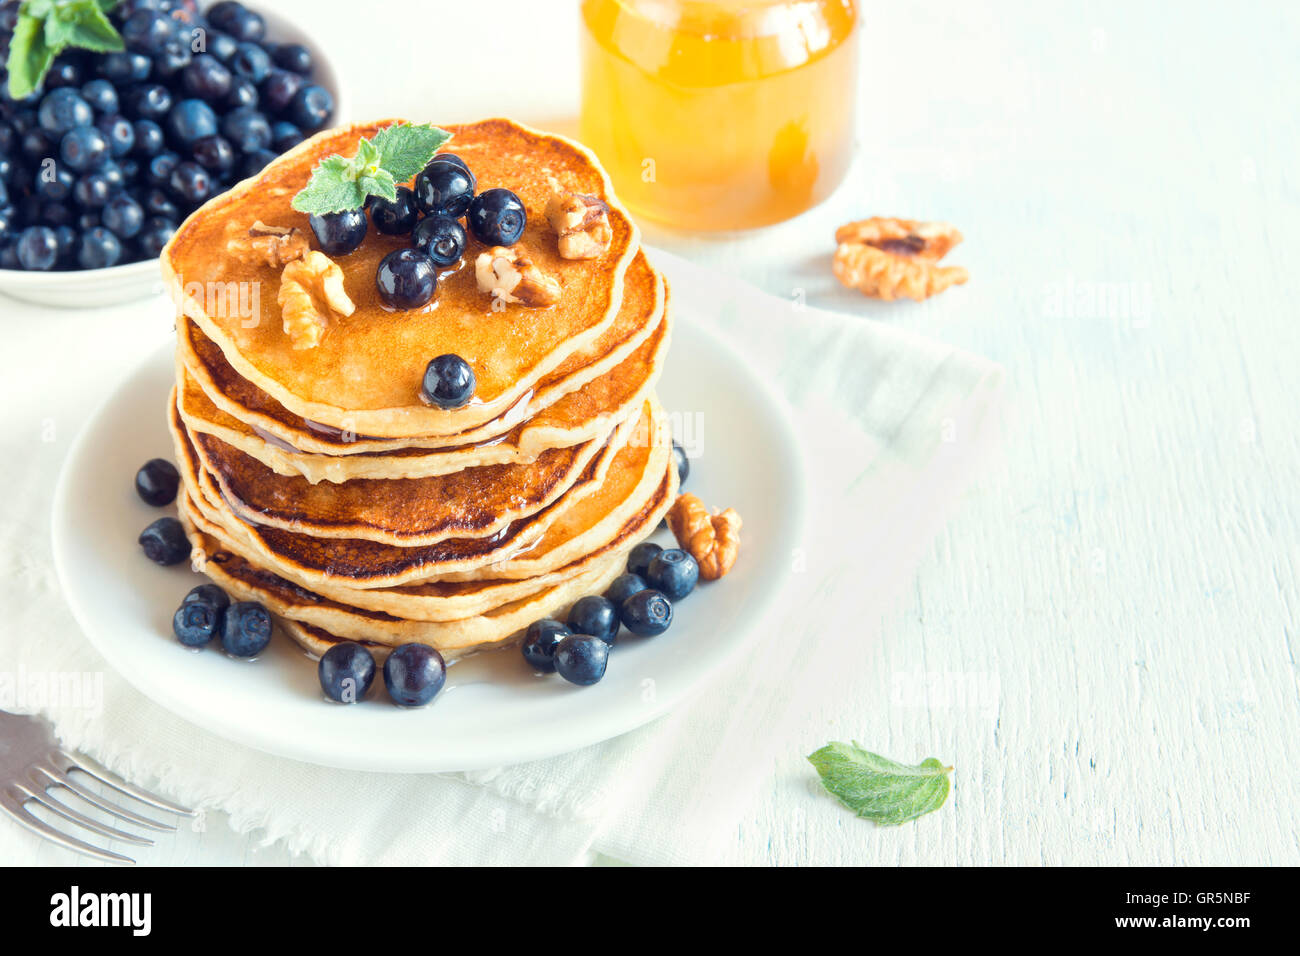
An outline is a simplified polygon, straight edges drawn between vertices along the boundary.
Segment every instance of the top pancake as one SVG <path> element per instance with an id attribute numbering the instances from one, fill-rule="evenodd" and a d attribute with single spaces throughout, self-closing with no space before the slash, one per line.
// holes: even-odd
<path id="1" fill-rule="evenodd" d="M 484 247 L 471 237 L 460 266 L 443 274 L 434 300 L 422 310 L 390 311 L 379 300 L 373 279 L 380 259 L 410 242 L 370 231 L 359 250 L 335 260 L 343 271 L 345 288 L 357 307 L 352 317 L 337 319 L 316 348 L 295 351 L 283 329 L 278 302 L 279 270 L 227 252 L 227 242 L 257 222 L 309 231 L 308 217 L 289 206 L 319 160 L 333 154 L 352 155 L 361 136 L 370 137 L 394 121 L 360 124 L 317 134 L 269 165 L 259 175 L 204 205 L 183 224 L 162 254 L 163 273 L 174 286 L 182 309 L 220 349 L 234 370 L 294 414 L 317 424 L 380 438 L 453 436 L 501 416 L 542 378 L 575 354 L 589 348 L 613 322 L 622 300 L 624 274 L 639 246 L 639 236 L 594 157 L 583 147 L 564 138 L 534 131 L 506 119 L 446 127 L 454 136 L 446 148 L 462 157 L 475 173 L 480 191 L 499 186 L 514 190 L 526 207 L 529 221 L 521 241 L 539 267 L 564 287 L 559 303 L 544 309 L 528 309 L 516 304 L 494 310 L 491 297 L 477 290 L 473 262 Z M 602 198 L 609 206 L 614 239 L 607 253 L 597 260 L 564 260 L 542 210 L 556 186 Z M 448 411 L 423 405 L 418 394 L 427 361 L 446 352 L 460 355 L 473 367 L 478 382 L 475 397 L 463 408 Z M 245 309 L 229 307 L 238 299 L 229 283 L 238 283 Z"/>

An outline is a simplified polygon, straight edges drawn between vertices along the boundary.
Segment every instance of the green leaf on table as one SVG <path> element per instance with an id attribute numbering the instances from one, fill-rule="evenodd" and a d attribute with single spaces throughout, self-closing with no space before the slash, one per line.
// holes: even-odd
<path id="1" fill-rule="evenodd" d="M 896 825 L 913 820 L 942 806 L 948 795 L 950 787 L 948 774 L 953 770 L 934 758 L 929 758 L 914 766 L 897 763 L 865 750 L 856 743 L 832 742 L 807 757 L 816 769 L 826 789 L 842 803 L 858 815 L 881 825 Z"/>
<path id="2" fill-rule="evenodd" d="M 373 139 L 360 138 L 355 155 L 350 158 L 334 155 L 322 160 L 313 171 L 307 185 L 293 199 L 292 206 L 299 211 L 319 215 L 363 207 L 367 197 L 375 196 L 390 200 L 397 199 L 396 184 L 405 182 L 426 166 L 440 146 L 451 137 L 447 132 L 432 126 L 415 126 L 399 123 L 380 131 Z"/>

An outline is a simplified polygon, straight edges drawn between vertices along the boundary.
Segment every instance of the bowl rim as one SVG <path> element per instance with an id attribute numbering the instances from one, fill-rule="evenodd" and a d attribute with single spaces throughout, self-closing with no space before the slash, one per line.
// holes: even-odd
<path id="1" fill-rule="evenodd" d="M 276 42 L 295 42 L 307 47 L 312 54 L 315 65 L 313 79 L 332 93 L 335 107 L 331 126 L 344 125 L 349 121 L 350 107 L 340 76 L 328 51 L 308 30 L 268 6 L 263 10 L 255 5 L 256 12 L 262 15 L 266 23 L 268 36 L 274 35 Z M 147 270 L 157 274 L 159 289 L 163 285 L 157 257 L 97 269 L 71 269 L 46 271 L 0 268 L 0 287 L 37 286 L 69 281 L 88 282 L 112 280 L 121 281 L 138 281 Z"/>

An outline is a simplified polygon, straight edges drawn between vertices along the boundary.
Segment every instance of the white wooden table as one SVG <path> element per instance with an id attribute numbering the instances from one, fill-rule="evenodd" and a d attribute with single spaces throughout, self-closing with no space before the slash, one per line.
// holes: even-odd
<path id="1" fill-rule="evenodd" d="M 735 834 L 735 861 L 754 863 L 1161 864 L 1300 863 L 1300 803 L 1293 798 L 1300 723 L 1298 602 L 1300 442 L 1296 437 L 1300 322 L 1289 262 L 1300 248 L 1299 104 L 1294 77 L 1300 15 L 1284 2 L 1246 4 L 1225 17 L 1221 5 L 1103 2 L 1081 5 L 974 1 L 955 5 L 868 4 L 859 170 L 838 197 L 796 221 L 744 237 L 688 238 L 646 229 L 648 240 L 768 289 L 945 339 L 1005 364 L 1009 383 L 1003 447 L 924 561 L 911 590 L 883 615 L 883 639 L 864 645 L 861 664 L 878 676 L 880 705 L 873 726 L 839 726 L 833 685 L 808 720 L 830 737 L 852 735 L 901 760 L 936 755 L 957 765 L 953 803 L 924 826 L 882 830 L 863 825 L 828 801 L 810 801 L 800 756 L 779 767 Z M 339 52 L 358 116 L 401 115 L 445 121 L 508 113 L 535 124 L 572 130 L 577 101 L 576 4 L 482 1 L 472 4 L 373 3 L 371 7 L 411 26 L 359 43 L 346 22 L 310 0 L 280 0 Z M 968 237 L 951 258 L 971 269 L 972 283 L 923 305 L 870 303 L 836 286 L 827 266 L 834 226 L 872 213 L 948 219 Z M 203 832 L 184 834 L 143 859 L 164 863 L 286 863 L 289 855 L 210 818 Z M 38 847 L 33 861 L 66 861 L 61 851 Z"/>

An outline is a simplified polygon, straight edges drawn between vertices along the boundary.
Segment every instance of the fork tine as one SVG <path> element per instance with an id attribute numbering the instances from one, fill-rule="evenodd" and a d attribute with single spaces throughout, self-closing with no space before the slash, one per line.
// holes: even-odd
<path id="1" fill-rule="evenodd" d="M 46 839 L 71 850 L 102 860 L 134 865 L 135 861 L 129 857 L 99 848 L 66 834 L 47 823 L 33 816 L 26 809 L 23 801 L 18 801 L 9 794 L 0 796 L 0 810 L 20 825 Z"/>
<path id="2" fill-rule="evenodd" d="M 195 816 L 195 812 L 155 795 L 119 778 L 91 760 L 58 749 L 57 754 L 64 762 L 63 770 L 76 769 L 87 774 L 102 783 L 141 802 L 162 810 L 189 817 Z"/>
<path id="3" fill-rule="evenodd" d="M 42 792 L 37 792 L 22 786 L 22 792 L 30 799 L 45 807 L 50 811 L 99 835 L 143 846 L 153 846 L 154 840 L 100 823 Z"/>
<path id="4" fill-rule="evenodd" d="M 175 831 L 176 827 L 169 824 L 160 823 L 101 799 L 68 777 L 65 773 L 43 766 L 37 766 L 32 770 L 49 778 L 55 784 L 64 787 L 83 800 L 101 810 L 118 818 L 152 830 L 163 831 Z"/>

